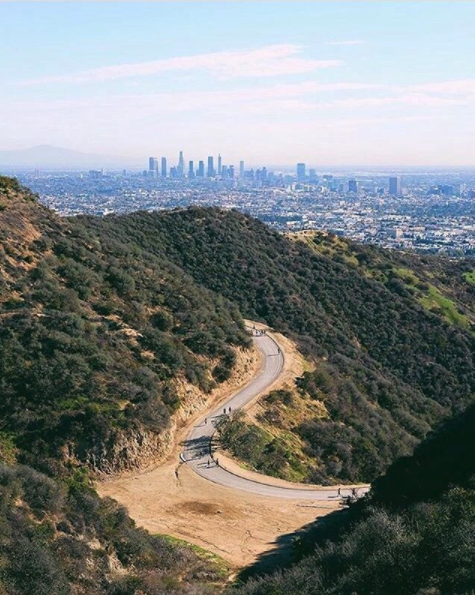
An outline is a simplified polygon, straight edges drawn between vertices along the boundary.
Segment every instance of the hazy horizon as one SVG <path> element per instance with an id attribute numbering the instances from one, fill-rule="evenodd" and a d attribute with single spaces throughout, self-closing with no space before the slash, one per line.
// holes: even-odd
<path id="1" fill-rule="evenodd" d="M 44 171 L 59 172 L 75 171 L 82 172 L 89 168 L 102 168 L 108 171 L 120 171 L 124 169 L 140 172 L 147 169 L 149 156 L 161 158 L 163 155 L 143 155 L 139 160 L 134 160 L 116 156 L 77 152 L 66 147 L 56 147 L 49 145 L 39 145 L 18 150 L 10 151 L 0 148 L 0 168 L 7 172 L 26 171 L 36 168 Z M 440 165 L 382 164 L 361 163 L 349 164 L 315 163 L 311 162 L 305 164 L 307 168 L 317 168 L 320 173 L 328 172 L 337 173 L 376 173 L 384 174 L 393 172 L 401 175 L 404 171 L 412 175 L 417 173 L 421 175 L 425 174 L 449 172 L 449 173 L 471 171 L 475 171 L 475 165 Z M 65 152 L 72 155 L 66 165 L 53 161 L 47 164 L 41 161 L 36 162 L 32 156 L 27 163 L 3 162 L 2 157 L 6 154 L 17 154 L 40 155 L 42 149 L 58 153 Z M 265 166 L 271 170 L 295 172 L 297 160 L 292 163 L 245 162 L 246 168 L 257 168 Z M 178 160 L 178 155 L 165 155 L 169 167 L 174 165 Z M 75 153 L 89 159 L 86 166 L 74 160 Z M 212 156 L 217 157 L 220 152 L 214 152 Z M 199 160 L 192 158 L 196 166 Z"/>
<path id="2" fill-rule="evenodd" d="M 112 157 L 139 168 L 149 156 L 177 159 L 179 149 L 185 151 L 185 159 L 201 159 L 221 153 L 226 163 L 288 167 L 300 160 L 314 167 L 450 168 L 475 166 L 473 150 L 475 89 L 475 66 L 468 56 L 475 55 L 475 39 L 472 34 L 475 12 L 474 3 L 378 2 L 283 2 L 209 3 L 183 2 L 65 3 L 29 3 L 27 12 L 22 2 L 0 4 L 0 20 L 8 25 L 0 40 L 0 70 L 4 91 L 0 101 L 0 149 L 4 152 L 45 145 Z"/>

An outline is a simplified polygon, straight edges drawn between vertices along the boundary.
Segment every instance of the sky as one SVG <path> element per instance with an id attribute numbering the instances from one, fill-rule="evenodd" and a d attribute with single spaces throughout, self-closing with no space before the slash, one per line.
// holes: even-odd
<path id="1" fill-rule="evenodd" d="M 475 166 L 475 2 L 300 2 L 296 1 L 194 2 L 0 2 L 0 150 L 15 150 L 43 144 L 124 158 L 134 164 L 145 163 L 149 156 L 167 156 L 172 164 L 182 149 L 186 159 L 203 159 L 220 151 L 224 163 L 287 165 L 303 160 L 310 168 L 324 165 Z"/>

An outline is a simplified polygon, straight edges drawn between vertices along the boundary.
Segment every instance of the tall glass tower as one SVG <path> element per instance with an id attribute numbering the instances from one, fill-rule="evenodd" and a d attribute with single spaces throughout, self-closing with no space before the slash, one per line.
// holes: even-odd
<path id="1" fill-rule="evenodd" d="M 178 163 L 177 172 L 179 177 L 183 177 L 185 172 L 185 164 L 184 160 L 183 151 L 180 151 L 179 154 L 179 159 Z"/>
<path id="2" fill-rule="evenodd" d="M 208 162 L 207 177 L 214 177 L 215 173 L 214 168 L 214 160 L 213 156 L 208 156 Z"/>

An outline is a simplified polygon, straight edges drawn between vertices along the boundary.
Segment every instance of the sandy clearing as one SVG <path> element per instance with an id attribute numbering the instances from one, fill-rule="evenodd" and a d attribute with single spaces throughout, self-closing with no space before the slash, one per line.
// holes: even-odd
<path id="1" fill-rule="evenodd" d="M 200 477 L 185 465 L 177 465 L 173 460 L 154 470 L 134 477 L 129 477 L 97 485 L 100 496 L 111 496 L 127 507 L 131 516 L 141 526 L 154 533 L 166 533 L 201 546 L 221 556 L 233 566 L 238 568 L 251 564 L 261 554 L 276 547 L 277 539 L 283 535 L 297 531 L 317 518 L 339 508 L 339 502 L 325 502 L 291 501 L 264 497 L 229 489 L 212 483 Z"/>

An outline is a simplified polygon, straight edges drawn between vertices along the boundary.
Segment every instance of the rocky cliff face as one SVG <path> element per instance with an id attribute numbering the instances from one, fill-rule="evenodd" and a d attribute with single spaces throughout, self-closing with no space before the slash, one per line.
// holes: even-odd
<path id="1" fill-rule="evenodd" d="M 170 452 L 175 442 L 176 428 L 176 423 L 174 420 L 172 425 L 167 429 L 159 433 L 141 430 L 133 432 L 129 431 L 112 435 L 107 442 L 98 445 L 88 452 L 86 462 L 89 467 L 100 477 L 104 477 L 142 470 L 164 459 Z"/>

